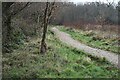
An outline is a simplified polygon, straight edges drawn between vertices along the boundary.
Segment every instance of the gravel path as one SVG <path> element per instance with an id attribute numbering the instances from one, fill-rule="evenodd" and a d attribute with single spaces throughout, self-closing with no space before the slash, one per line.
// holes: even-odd
<path id="1" fill-rule="evenodd" d="M 68 45 L 69 45 L 80 50 L 82 50 L 87 53 L 93 56 L 94 56 L 98 57 L 103 58 L 103 57 L 107 59 L 105 60 L 107 60 L 113 64 L 117 67 L 118 67 L 118 55 L 114 53 L 102 50 L 90 47 L 86 45 L 79 42 L 79 41 L 73 39 L 73 37 L 72 39 L 70 35 L 64 32 L 58 30 L 57 28 L 53 27 L 52 29 L 51 27 L 51 31 L 55 33 L 57 38 L 61 39 L 60 40 Z"/>

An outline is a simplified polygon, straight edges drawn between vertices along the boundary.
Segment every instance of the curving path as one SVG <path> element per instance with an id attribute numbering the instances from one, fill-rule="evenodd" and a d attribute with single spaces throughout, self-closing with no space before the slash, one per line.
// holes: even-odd
<path id="1" fill-rule="evenodd" d="M 117 68 L 118 66 L 118 56 L 120 56 L 114 53 L 102 50 L 90 47 L 86 45 L 79 42 L 79 41 L 73 39 L 73 37 L 72 39 L 70 35 L 64 32 L 60 31 L 55 27 L 54 27 L 50 29 L 52 30 L 51 31 L 55 33 L 56 37 L 58 38 L 63 42 L 70 46 L 71 46 L 80 50 L 82 50 L 87 53 L 93 56 L 99 57 L 102 58 L 106 58 L 106 60 L 110 62 L 116 66 Z"/>

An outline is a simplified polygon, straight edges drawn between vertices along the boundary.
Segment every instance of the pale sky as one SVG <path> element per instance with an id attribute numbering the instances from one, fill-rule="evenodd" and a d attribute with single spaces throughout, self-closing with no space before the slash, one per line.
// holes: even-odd
<path id="1" fill-rule="evenodd" d="M 74 0 L 70 0 L 70 2 L 78 3 L 79 2 L 84 2 L 82 3 L 89 2 L 97 2 L 95 1 L 100 2 L 98 1 L 106 3 L 109 2 L 113 2 L 114 1 L 114 3 L 118 3 L 119 0 Z"/>

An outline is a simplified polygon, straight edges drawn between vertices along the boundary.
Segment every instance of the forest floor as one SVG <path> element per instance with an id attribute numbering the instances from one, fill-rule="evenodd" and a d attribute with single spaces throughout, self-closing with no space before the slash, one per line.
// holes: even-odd
<path id="1" fill-rule="evenodd" d="M 28 40 L 30 41 L 24 42 L 24 44 L 23 45 L 19 45 L 19 48 L 14 50 L 12 53 L 9 53 L 3 54 L 2 62 L 3 66 L 2 71 L 3 78 L 13 78 L 15 79 L 20 78 L 24 80 L 26 78 L 28 79 L 33 78 L 37 78 L 35 79 L 42 78 L 118 78 L 118 71 L 120 71 L 116 68 L 110 63 L 104 59 L 100 59 L 96 57 L 94 57 L 88 54 L 81 50 L 76 50 L 78 49 L 69 46 L 64 43 L 63 43 L 49 30 L 48 29 L 47 36 L 47 40 L 46 38 L 47 46 L 47 51 L 45 54 L 41 54 L 39 53 L 40 45 L 40 38 L 36 37 L 32 37 Z M 61 38 L 64 38 L 68 36 L 68 34 L 65 34 L 65 37 L 64 35 L 60 35 L 64 37 Z M 70 39 L 69 42 L 75 41 Z"/>
<path id="2" fill-rule="evenodd" d="M 117 67 L 118 65 L 118 55 L 114 53 L 110 52 L 95 48 L 93 48 L 79 42 L 79 41 L 73 39 L 73 37 L 72 39 L 70 35 L 64 32 L 60 31 L 55 27 L 54 27 L 50 30 L 53 31 L 60 40 L 68 45 L 72 46 L 73 47 L 81 50 L 87 53 L 88 53 L 93 56 L 101 58 L 105 58 L 105 59 L 113 64 Z"/>

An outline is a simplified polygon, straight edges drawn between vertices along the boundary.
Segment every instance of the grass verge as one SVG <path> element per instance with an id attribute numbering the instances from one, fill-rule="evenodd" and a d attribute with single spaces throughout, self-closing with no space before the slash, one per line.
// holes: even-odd
<path id="1" fill-rule="evenodd" d="M 86 32 L 81 30 L 76 30 L 71 28 L 59 27 L 60 30 L 64 32 L 66 32 L 71 35 L 71 37 L 79 41 L 80 41 L 80 42 L 92 47 L 102 49 L 108 51 L 114 52 L 115 53 L 120 54 L 120 49 L 119 51 L 120 47 L 118 44 L 119 40 L 120 39 L 112 39 L 106 38 L 108 39 L 104 38 L 103 38 L 97 35 L 93 32 L 89 31 Z"/>

